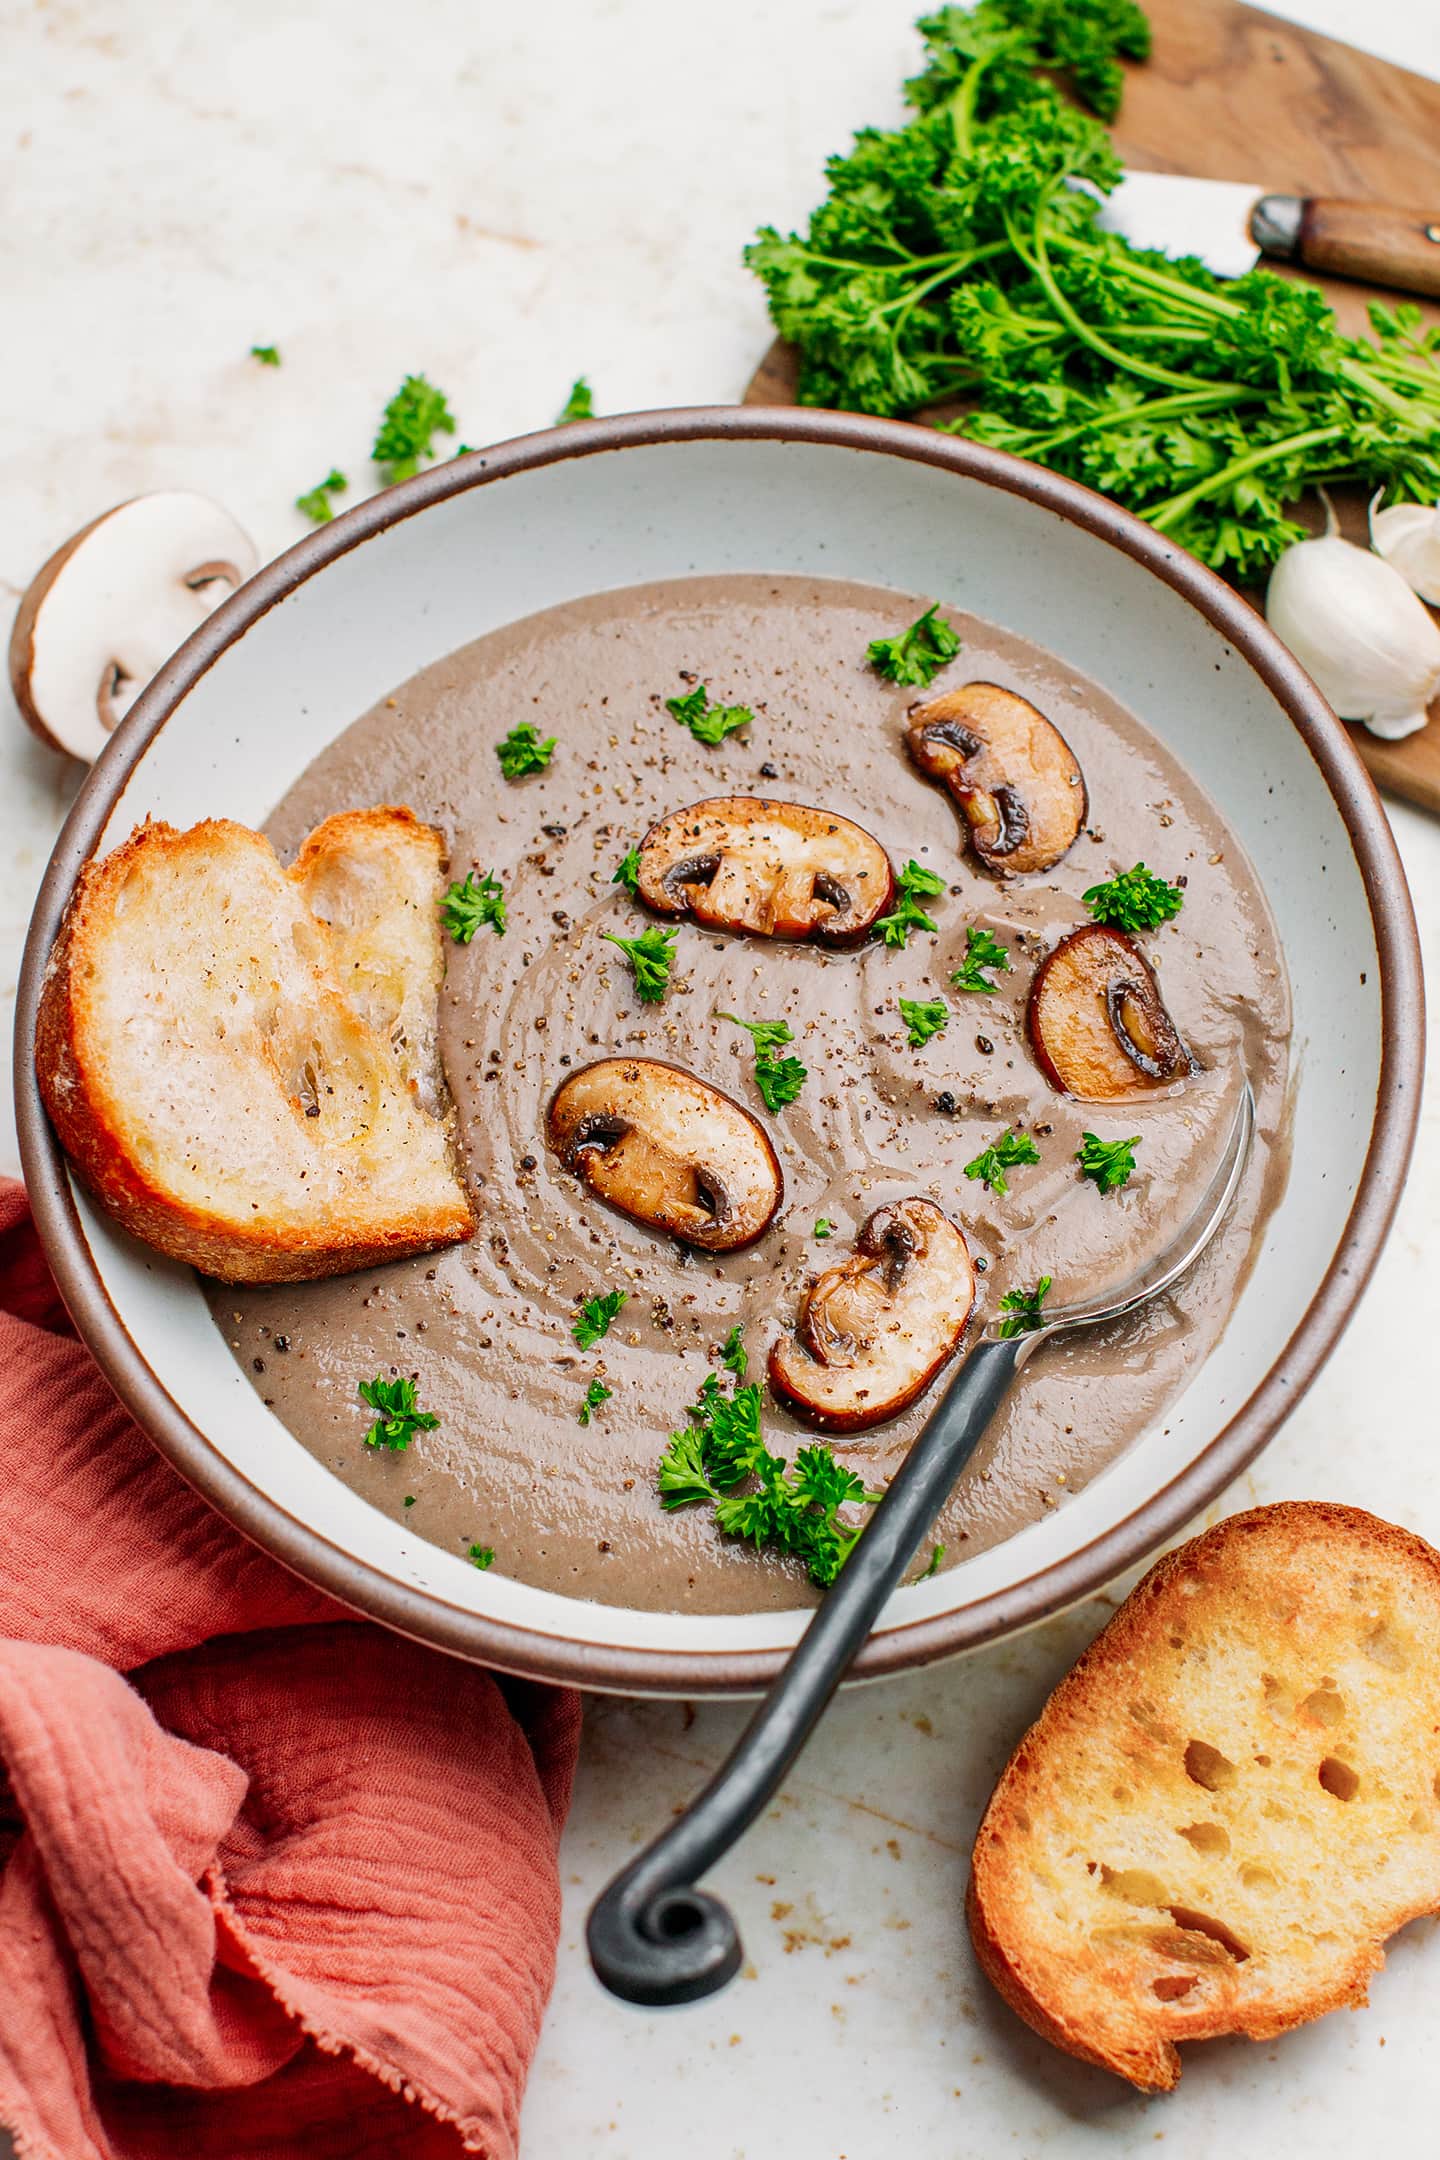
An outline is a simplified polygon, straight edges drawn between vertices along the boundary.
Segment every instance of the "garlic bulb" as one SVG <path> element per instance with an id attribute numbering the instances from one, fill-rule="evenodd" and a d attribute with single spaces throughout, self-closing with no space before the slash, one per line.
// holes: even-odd
<path id="1" fill-rule="evenodd" d="M 1381 556 L 1342 539 L 1337 530 L 1329 503 L 1326 535 L 1291 546 L 1275 563 L 1266 593 L 1266 619 L 1342 717 L 1363 722 L 1377 735 L 1396 740 L 1425 726 L 1427 705 L 1440 693 L 1440 629 L 1399 571 Z"/>
<path id="2" fill-rule="evenodd" d="M 1376 512 L 1372 501 L 1370 517 L 1370 534 L 1373 548 L 1398 571 L 1423 600 L 1440 606 L 1440 503 L 1433 508 L 1407 502 Z"/>

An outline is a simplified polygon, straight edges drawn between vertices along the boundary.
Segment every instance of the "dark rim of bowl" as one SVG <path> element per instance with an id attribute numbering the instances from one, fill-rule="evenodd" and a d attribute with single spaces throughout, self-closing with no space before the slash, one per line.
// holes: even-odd
<path id="1" fill-rule="evenodd" d="M 1300 1322 L 1251 1397 L 1187 1467 L 1118 1524 L 1055 1563 L 955 1610 L 885 1629 L 858 1655 L 855 1676 L 876 1676 L 924 1664 L 1003 1636 L 1074 1603 L 1157 1551 L 1248 1465 L 1307 1389 L 1348 1321 L 1381 1250 L 1402 1189 L 1419 1113 L 1425 1032 L 1418 935 L 1403 870 L 1380 800 L 1354 748 L 1320 693 L 1256 612 L 1211 571 L 1127 511 L 1077 484 L 1009 455 L 910 423 L 804 409 L 725 407 L 660 411 L 582 422 L 458 457 L 377 495 L 297 543 L 246 583 L 199 627 L 147 687 L 80 791 L 57 841 L 29 928 L 17 993 L 15 1090 L 22 1161 L 37 1229 L 66 1306 L 117 1394 L 184 1478 L 259 1547 L 348 1606 L 427 1644 L 522 1675 L 607 1690 L 684 1695 L 754 1691 L 775 1677 L 785 1650 L 696 1652 L 610 1646 L 526 1629 L 416 1591 L 345 1553 L 226 1463 L 154 1375 L 105 1291 L 81 1229 L 62 1154 L 42 1109 L 34 1072 L 33 1045 L 42 974 L 71 891 L 133 767 L 191 687 L 267 610 L 350 549 L 459 492 L 571 458 L 699 439 L 806 443 L 915 460 L 1021 497 L 1107 541 L 1170 586 L 1232 643 L 1292 719 L 1344 821 L 1367 896 L 1379 954 L 1382 1050 L 1374 1123 L 1355 1202 L 1325 1276 Z"/>

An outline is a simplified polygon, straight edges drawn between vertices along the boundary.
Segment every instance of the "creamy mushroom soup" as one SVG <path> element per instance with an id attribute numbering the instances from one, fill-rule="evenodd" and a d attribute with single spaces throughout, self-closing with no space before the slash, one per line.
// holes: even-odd
<path id="1" fill-rule="evenodd" d="M 733 575 L 599 595 L 493 632 L 426 669 L 360 718 L 303 774 L 270 821 L 283 853 L 323 816 L 349 806 L 406 803 L 446 834 L 453 878 L 489 873 L 503 884 L 506 921 L 448 949 L 440 1038 L 481 1226 L 470 1244 L 328 1282 L 254 1290 L 211 1286 L 212 1310 L 241 1366 L 278 1417 L 336 1476 L 422 1536 L 461 1554 L 490 1548 L 496 1570 L 571 1595 L 654 1609 L 731 1611 L 805 1603 L 816 1594 L 795 1561 L 717 1536 L 708 1506 L 661 1511 L 656 1461 L 736 1327 L 762 1385 L 768 1445 L 790 1457 L 823 1426 L 837 1455 L 877 1490 L 894 1471 L 952 1367 L 949 1347 L 974 1287 L 973 1327 L 1050 1276 L 1055 1303 L 1120 1279 L 1186 1217 L 1224 1145 L 1243 1069 L 1256 1089 L 1261 1136 L 1230 1224 L 1179 1290 L 1108 1332 L 1039 1351 L 935 1526 L 949 1568 L 1066 1501 L 1158 1421 L 1221 1334 L 1283 1180 L 1289 998 L 1274 925 L 1252 868 L 1209 799 L 1138 719 L 1035 642 L 950 610 L 962 646 L 926 687 L 896 686 L 865 663 L 869 641 L 901 632 L 929 601 L 845 583 Z M 634 1218 L 636 1167 L 606 1152 L 618 1128 L 600 1061 L 681 1069 L 744 1113 L 714 1129 L 749 1181 L 733 1197 L 678 1178 L 668 1100 L 637 1096 L 646 1167 L 680 1210 L 660 1230 Z M 938 1268 L 906 1369 L 848 1380 L 843 1347 L 822 1373 L 813 1352 L 853 1335 L 859 1294 L 881 1302 L 899 1240 L 918 1236 Z M 1178 915 L 1134 936 L 1062 942 L 1092 921 L 1083 894 L 1141 861 L 1184 895 Z M 419 1407 L 439 1419 L 401 1451 L 369 1446 L 358 1382 L 413 1377 Z M 757 824 L 801 850 L 801 875 L 760 894 L 785 937 L 725 928 L 758 906 L 739 829 Z M 784 1020 L 804 1076 L 793 1099 L 772 1111 L 757 1085 L 755 1025 Z M 792 805 L 785 813 L 707 808 L 694 841 L 673 822 L 645 860 L 652 908 L 615 874 L 655 825 L 696 804 Z M 634 940 L 652 926 L 675 932 L 664 998 L 642 1003 L 630 960 L 606 935 Z M 754 719 L 705 743 L 666 707 L 705 684 L 712 707 L 749 706 Z M 1086 1138 L 1133 1142 L 1134 1173 L 1108 1192 L 1076 1162 Z M 556 746 L 544 770 L 507 782 L 494 746 L 524 724 Z M 573 1326 L 585 1301 L 625 1294 L 605 1335 L 582 1348 Z M 689 1243 L 738 1206 L 752 1210 L 731 1250 Z M 864 878 L 884 876 L 882 852 L 900 886 L 877 919 Z M 1060 847 L 1050 867 L 1006 876 L 1006 855 Z M 1036 1038 L 1026 1026 L 1032 978 L 1057 948 L 1037 1002 Z M 981 930 L 1010 965 L 970 966 Z M 821 941 L 845 911 L 863 942 Z M 832 856 L 836 819 L 861 832 Z M 1062 1088 L 1124 1092 L 1081 1102 Z"/>

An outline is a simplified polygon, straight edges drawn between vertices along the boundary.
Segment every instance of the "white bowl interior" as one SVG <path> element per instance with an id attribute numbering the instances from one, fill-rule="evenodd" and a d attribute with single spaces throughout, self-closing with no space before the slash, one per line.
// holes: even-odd
<path id="1" fill-rule="evenodd" d="M 1297 1166 L 1223 1340 L 1161 1422 L 1083 1491 L 1010 1541 L 892 1598 L 880 1628 L 938 1616 L 1035 1575 L 1119 1524 L 1191 1464 L 1260 1383 L 1313 1297 L 1341 1237 L 1365 1157 L 1380 1066 L 1379 973 L 1367 899 L 1344 824 L 1304 741 L 1252 667 L 1179 594 L 1103 539 L 1022 497 L 918 461 L 830 443 L 701 440 L 639 445 L 558 460 L 464 491 L 361 542 L 272 607 L 212 664 L 139 760 L 107 823 L 102 851 L 149 813 L 182 826 L 216 813 L 258 824 L 314 755 L 373 701 L 424 665 L 496 626 L 595 590 L 696 573 L 755 571 L 844 576 L 935 596 L 1045 645 L 1133 708 L 1209 790 L 1262 872 L 1289 966 L 1294 1002 L 1294 1158 Z M 585 1604 L 485 1573 L 416 1537 L 349 1491 L 279 1425 L 232 1362 L 192 1278 L 117 1233 L 81 1196 L 81 1224 L 109 1296 L 160 1382 L 238 1474 L 339 1551 L 448 1605 L 595 1646 L 695 1653 L 777 1649 L 796 1639 L 804 1612 L 689 1618 Z"/>

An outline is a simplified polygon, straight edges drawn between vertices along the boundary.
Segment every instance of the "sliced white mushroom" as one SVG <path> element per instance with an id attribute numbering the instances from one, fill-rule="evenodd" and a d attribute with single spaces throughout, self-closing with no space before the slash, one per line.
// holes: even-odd
<path id="1" fill-rule="evenodd" d="M 13 692 L 23 717 L 41 739 L 77 758 L 92 762 L 151 678 L 189 634 L 258 567 L 255 545 L 228 511 L 202 494 L 166 490 L 134 498 L 103 514 L 65 543 L 44 565 L 21 600 L 11 637 L 9 663 Z"/>

